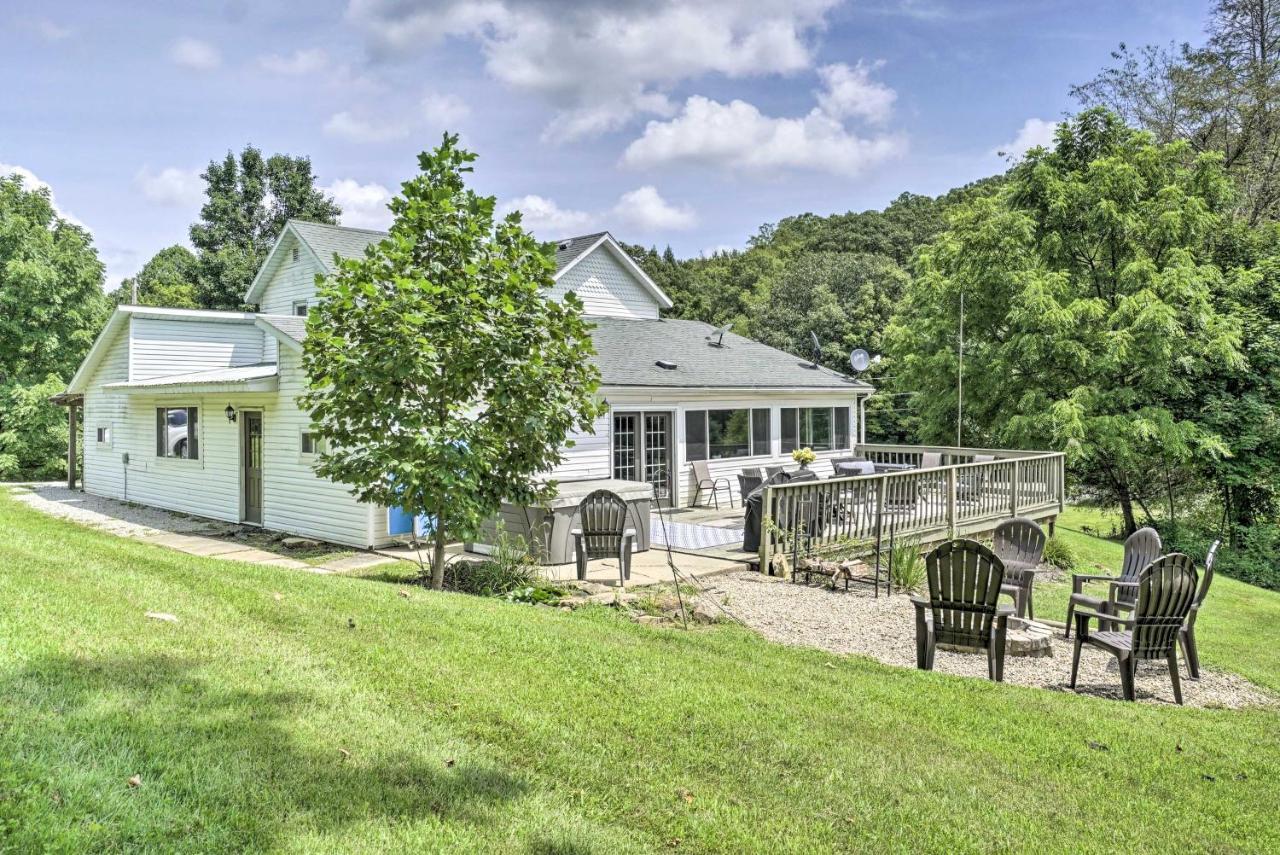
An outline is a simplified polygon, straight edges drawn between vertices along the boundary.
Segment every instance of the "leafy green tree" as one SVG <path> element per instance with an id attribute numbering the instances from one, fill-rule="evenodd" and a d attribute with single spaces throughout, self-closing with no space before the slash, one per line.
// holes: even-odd
<path id="1" fill-rule="evenodd" d="M 198 260 L 191 251 L 180 245 L 174 245 L 161 250 L 147 262 L 136 276 L 126 278 L 118 288 L 109 295 L 111 302 L 115 305 L 133 303 L 133 290 L 137 288 L 137 305 L 179 308 L 200 308 L 197 290 L 198 273 Z"/>
<path id="2" fill-rule="evenodd" d="M 527 504 L 554 494 L 554 484 L 537 480 L 557 463 L 571 431 L 590 430 L 602 407 L 595 395 L 599 380 L 581 302 L 569 295 L 562 304 L 548 298 L 554 267 L 551 253 L 522 230 L 518 213 L 494 223 L 495 199 L 476 195 L 463 182 L 476 155 L 457 147 L 457 136 L 446 135 L 440 147 L 419 157 L 421 174 L 407 181 L 390 205 L 395 217 L 389 237 L 368 249 L 362 259 L 341 260 L 338 272 L 322 283 L 320 304 L 310 312 L 303 360 L 310 382 L 303 402 L 334 450 L 321 456 L 318 473 L 349 485 L 360 500 L 430 515 L 435 521 L 431 585 L 442 587 L 446 541 L 477 536 L 481 523 L 498 511 L 502 500 Z"/>
<path id="3" fill-rule="evenodd" d="M 58 216 L 45 189 L 26 189 L 20 176 L 0 177 L 0 382 L 42 382 L 50 373 L 69 378 L 91 345 L 104 320 L 108 307 L 102 290 L 103 268 L 88 232 Z"/>
<path id="4" fill-rule="evenodd" d="M 961 294 L 965 302 L 964 442 L 1066 449 L 1086 483 L 1120 502 L 1127 531 L 1135 527 L 1135 510 L 1153 481 L 1152 469 L 1165 470 L 1228 451 L 1222 440 L 1190 406 L 1206 376 L 1243 365 L 1239 325 L 1215 305 L 1225 281 L 1213 258 L 1213 242 L 1231 205 L 1232 188 L 1219 154 L 1192 155 L 1186 143 L 1154 144 L 1149 134 L 1130 130 L 1114 114 L 1095 108 L 1058 127 L 1055 150 L 1033 149 L 994 196 L 981 197 L 952 211 L 949 230 L 918 256 L 917 275 L 887 336 L 903 382 L 918 390 L 924 438 L 950 441 L 956 433 L 957 333 Z"/>
<path id="5" fill-rule="evenodd" d="M 1185 139 L 1196 153 L 1220 151 L 1239 188 L 1237 210 L 1251 225 L 1280 218 L 1280 49 L 1280 0 L 1215 0 L 1207 27 L 1209 37 L 1205 45 L 1147 46 L 1134 50 L 1123 44 L 1112 54 L 1115 64 L 1071 91 L 1083 105 L 1110 107 L 1132 125 L 1151 131 L 1159 143 Z"/>
<path id="6" fill-rule="evenodd" d="M 200 221 L 190 227 L 190 240 L 199 252 L 197 297 L 201 307 L 211 309 L 241 309 L 247 288 L 289 218 L 334 224 L 341 212 L 333 200 L 316 188 L 309 158 L 277 154 L 265 159 L 259 150 L 248 145 L 238 157 L 229 151 L 221 163 L 211 162 L 202 176 L 207 183 L 206 200 L 200 211 Z"/>
<path id="7" fill-rule="evenodd" d="M 103 268 L 87 232 L 57 215 L 46 189 L 26 189 L 20 176 L 0 177 L 0 479 L 23 477 L 48 477 L 60 470 L 67 416 L 47 398 L 65 388 L 65 381 L 80 363 L 105 319 L 108 305 L 102 290 Z"/>

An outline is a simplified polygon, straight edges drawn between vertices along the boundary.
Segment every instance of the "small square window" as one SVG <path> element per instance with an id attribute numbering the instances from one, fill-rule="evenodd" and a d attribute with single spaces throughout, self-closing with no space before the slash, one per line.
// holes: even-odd
<path id="1" fill-rule="evenodd" d="M 316 432 L 312 432 L 308 431 L 301 434 L 301 453 L 305 455 L 310 455 L 322 453 L 326 450 L 326 443 L 323 437 Z"/>
<path id="2" fill-rule="evenodd" d="M 293 314 L 296 316 L 300 316 L 304 317 L 307 316 L 309 308 L 307 301 L 297 301 L 293 303 Z"/>
<path id="3" fill-rule="evenodd" d="M 111 432 L 109 427 L 98 427 L 96 430 L 96 441 L 101 444 L 109 444 L 111 440 Z"/>

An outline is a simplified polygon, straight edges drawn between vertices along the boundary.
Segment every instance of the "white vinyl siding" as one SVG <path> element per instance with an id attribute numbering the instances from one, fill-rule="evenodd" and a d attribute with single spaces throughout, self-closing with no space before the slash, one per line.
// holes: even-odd
<path id="1" fill-rule="evenodd" d="M 573 433 L 570 438 L 575 442 L 574 447 L 564 450 L 562 463 L 553 469 L 550 477 L 558 481 L 574 481 L 607 478 L 611 478 L 611 453 L 610 436 L 612 417 L 611 413 L 606 413 L 595 421 L 595 433 Z"/>
<path id="2" fill-rule="evenodd" d="M 569 291 L 574 291 L 584 304 L 584 311 L 586 315 L 632 318 L 659 318 L 659 306 L 651 294 L 612 254 L 610 250 L 602 246 L 594 250 L 561 276 L 551 291 L 552 298 L 560 299 Z"/>
<path id="3" fill-rule="evenodd" d="M 310 253 L 306 251 L 297 252 L 297 262 L 291 249 L 296 248 L 296 238 L 291 236 L 287 239 L 294 243 L 294 247 L 282 247 L 282 252 L 278 253 L 276 265 L 263 289 L 260 299 L 260 312 L 267 314 L 293 315 L 297 304 L 314 302 L 316 293 L 315 278 L 317 274 L 323 272 Z"/>
<path id="4" fill-rule="evenodd" d="M 134 317 L 130 319 L 129 341 L 130 367 L 128 379 L 135 381 L 260 363 L 264 361 L 264 333 L 251 322 L 225 322 Z"/>

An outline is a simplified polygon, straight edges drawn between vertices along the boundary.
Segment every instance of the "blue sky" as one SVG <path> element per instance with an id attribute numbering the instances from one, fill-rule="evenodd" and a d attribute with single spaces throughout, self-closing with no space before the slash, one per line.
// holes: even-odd
<path id="1" fill-rule="evenodd" d="M 1100 70 L 1117 44 L 1201 40 L 1208 2 L 1125 2 L 893 0 L 615 0 L 610 4 L 551 0 L 358 0 L 286 4 L 243 0 L 121 4 L 10 0 L 0 10 L 0 167 L 51 185 L 59 209 L 92 230 L 113 285 L 166 245 L 183 241 L 201 202 L 199 173 L 208 161 L 251 142 L 265 151 L 309 155 L 321 183 L 340 200 L 349 225 L 384 226 L 386 197 L 416 168 L 415 155 L 452 128 L 480 155 L 474 185 L 526 213 L 526 221 L 545 239 L 607 227 L 624 241 L 672 246 L 681 256 L 740 246 L 761 224 L 804 211 L 827 213 L 881 207 L 902 191 L 935 194 L 1004 168 L 996 152 L 1046 140 L 1054 121 L 1075 107 L 1067 89 Z"/>

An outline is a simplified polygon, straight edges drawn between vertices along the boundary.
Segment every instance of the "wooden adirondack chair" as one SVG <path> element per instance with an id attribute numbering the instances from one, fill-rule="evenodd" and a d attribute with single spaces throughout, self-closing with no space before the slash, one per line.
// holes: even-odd
<path id="1" fill-rule="evenodd" d="M 1036 572 L 1041 563 L 1047 538 L 1042 528 L 1030 518 L 1018 517 L 1000 522 L 994 532 L 993 553 L 1002 560 L 1005 571 L 1002 592 L 1014 598 L 1017 616 L 1034 619 L 1032 592 Z"/>
<path id="2" fill-rule="evenodd" d="M 1128 618 L 1082 609 L 1075 612 L 1076 630 L 1070 685 L 1075 690 L 1082 646 L 1086 644 L 1113 654 L 1119 661 L 1123 697 L 1130 701 L 1136 700 L 1134 683 L 1138 660 L 1166 660 L 1176 702 L 1182 704 L 1176 643 L 1196 597 L 1197 579 L 1193 558 L 1181 553 L 1172 553 L 1158 558 L 1139 573 L 1133 617 Z M 1122 631 L 1102 629 L 1094 634 L 1089 631 L 1089 620 L 1098 620 L 1099 626 L 1117 624 L 1126 628 Z"/>
<path id="3" fill-rule="evenodd" d="M 916 611 L 917 667 L 924 670 L 932 670 L 936 645 L 940 642 L 987 651 L 990 680 L 1003 681 L 1007 620 L 1013 613 L 1013 606 L 998 603 L 1004 570 L 1000 560 L 990 549 L 973 540 L 952 540 L 938 546 L 925 558 L 929 592 L 928 599 L 913 595 L 911 599 Z"/>
<path id="4" fill-rule="evenodd" d="M 575 543 L 577 579 L 585 581 L 590 560 L 608 558 L 618 559 L 620 584 L 624 585 L 630 577 L 632 547 L 636 536 L 636 530 L 627 527 L 629 512 L 627 503 L 609 490 L 597 490 L 586 496 L 578 506 L 579 527 L 570 531 Z"/>
<path id="5" fill-rule="evenodd" d="M 1210 548 L 1204 562 L 1204 569 L 1199 589 L 1184 623 L 1179 633 L 1179 642 L 1186 660 L 1190 677 L 1197 680 L 1200 675 L 1198 652 L 1195 633 L 1195 623 L 1200 609 L 1206 596 L 1214 575 L 1214 565 L 1221 541 L 1217 539 Z"/>
<path id="6" fill-rule="evenodd" d="M 1158 532 L 1148 526 L 1135 532 L 1125 541 L 1123 563 L 1120 576 L 1084 574 L 1073 574 L 1073 591 L 1069 600 L 1064 637 L 1069 638 L 1076 608 L 1081 607 L 1099 612 L 1114 613 L 1120 610 L 1131 610 L 1137 596 L 1137 582 L 1139 574 L 1162 553 L 1162 542 Z M 1091 596 L 1083 592 L 1084 583 L 1106 581 L 1109 587 L 1107 597 Z"/>

